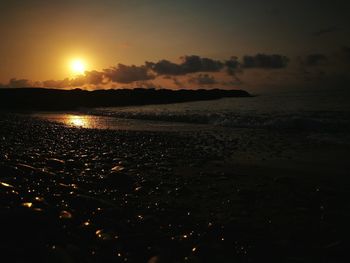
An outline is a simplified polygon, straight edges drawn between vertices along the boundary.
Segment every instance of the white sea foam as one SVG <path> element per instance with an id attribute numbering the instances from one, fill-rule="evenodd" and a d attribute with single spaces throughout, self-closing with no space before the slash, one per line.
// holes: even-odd
<path id="1" fill-rule="evenodd" d="M 133 111 L 122 111 L 98 110 L 89 113 L 96 115 L 120 118 L 169 122 L 176 122 L 193 123 L 208 124 L 216 126 L 239 128 L 258 128 L 279 129 L 283 129 L 305 131 L 350 131 L 350 117 L 346 116 L 341 112 L 334 112 L 322 114 L 315 112 L 309 112 L 289 114 L 254 114 L 226 112 L 195 112 L 149 111 L 143 111 L 139 109 Z"/>
<path id="2" fill-rule="evenodd" d="M 212 101 L 206 101 L 160 105 L 153 105 L 129 107 L 111 108 L 104 108 L 96 109 L 90 113 L 96 115 L 109 116 L 119 118 L 174 122 L 197 123 L 228 127 L 248 128 L 292 129 L 301 131 L 308 130 L 343 131 L 349 130 L 350 126 L 350 107 L 348 95 L 339 94 L 331 96 L 323 93 L 295 93 L 266 94 L 252 98 L 231 98 Z"/>

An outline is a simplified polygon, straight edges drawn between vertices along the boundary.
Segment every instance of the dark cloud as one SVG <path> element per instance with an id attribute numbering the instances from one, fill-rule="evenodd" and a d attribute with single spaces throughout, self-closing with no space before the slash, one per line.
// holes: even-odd
<path id="1" fill-rule="evenodd" d="M 150 81 L 138 81 L 135 83 L 135 87 L 139 88 L 148 89 L 160 89 L 163 88 L 159 85 L 156 85 L 156 84 Z"/>
<path id="2" fill-rule="evenodd" d="M 104 74 L 110 81 L 122 83 L 127 84 L 127 83 L 131 83 L 137 81 L 141 81 L 150 80 L 155 78 L 155 76 L 149 73 L 148 68 L 145 66 L 137 66 L 133 65 L 129 66 L 121 64 L 118 64 L 118 66 L 107 69 L 104 70 Z"/>
<path id="3" fill-rule="evenodd" d="M 189 78 L 188 82 L 200 85 L 212 85 L 217 83 L 214 76 L 210 76 L 209 74 L 200 74 L 194 77 Z"/>
<path id="4" fill-rule="evenodd" d="M 316 66 L 324 64 L 328 61 L 328 57 L 326 55 L 322 54 L 311 54 L 305 57 L 304 64 L 307 66 Z"/>
<path id="5" fill-rule="evenodd" d="M 229 60 L 225 61 L 225 66 L 228 74 L 231 75 L 235 75 L 240 69 L 240 62 L 238 61 L 238 57 L 234 56 L 232 56 Z"/>
<path id="6" fill-rule="evenodd" d="M 98 85 L 105 84 L 106 80 L 105 76 L 103 72 L 95 71 L 96 70 L 92 71 L 86 71 L 84 74 L 71 79 L 67 78 L 66 78 L 62 80 L 47 80 L 42 82 L 42 86 L 45 87 L 57 88 L 74 87 L 78 87 L 86 85 Z"/>
<path id="7" fill-rule="evenodd" d="M 85 75 L 80 75 L 82 76 L 79 76 L 70 80 L 70 86 L 75 87 L 80 87 L 86 85 L 84 84 L 88 84 L 87 81 L 87 79 Z"/>
<path id="8" fill-rule="evenodd" d="M 156 63 L 150 62 L 146 62 L 146 66 L 151 69 L 159 75 L 180 75 L 184 74 L 183 70 L 180 65 L 171 62 L 167 60 L 160 60 L 160 61 Z"/>
<path id="9" fill-rule="evenodd" d="M 244 83 L 240 81 L 227 81 L 229 82 L 224 81 L 220 83 L 225 86 L 236 86 L 241 85 Z"/>
<path id="10" fill-rule="evenodd" d="M 70 79 L 67 78 L 63 80 L 47 80 L 42 82 L 43 87 L 52 88 L 63 88 L 71 86 L 71 82 Z"/>
<path id="11" fill-rule="evenodd" d="M 9 80 L 8 87 L 12 88 L 16 88 L 29 87 L 33 86 L 33 84 L 30 80 L 26 79 L 19 79 L 13 78 Z"/>
<path id="12" fill-rule="evenodd" d="M 161 60 L 155 63 L 151 62 L 146 62 L 146 66 L 152 70 L 159 75 L 185 75 L 190 73 L 203 72 L 215 72 L 219 71 L 223 68 L 224 64 L 220 61 L 207 58 L 202 58 L 198 56 L 192 55 L 190 56 L 185 56 L 181 57 L 182 62 L 179 64 L 173 63 L 167 60 Z"/>
<path id="13" fill-rule="evenodd" d="M 243 59 L 242 68 L 255 68 L 272 69 L 285 68 L 288 64 L 289 60 L 286 56 L 275 54 L 271 55 L 263 54 L 257 54 L 253 56 L 250 56 L 247 55 L 243 57 Z"/>
<path id="14" fill-rule="evenodd" d="M 86 71 L 85 74 L 85 78 L 87 83 L 90 84 L 94 85 L 98 85 L 103 83 L 105 79 L 104 73 L 102 72 L 97 71 L 93 70 L 95 71 Z"/>
<path id="15" fill-rule="evenodd" d="M 167 75 L 168 76 L 164 76 L 163 79 L 172 80 L 175 85 L 179 87 L 184 86 L 182 82 L 176 77 Z"/>
<path id="16" fill-rule="evenodd" d="M 232 56 L 229 60 L 225 61 L 225 65 L 227 74 L 233 77 L 233 82 L 236 84 L 242 84 L 242 82 L 238 76 L 237 77 L 237 73 L 242 73 L 242 66 L 238 59 L 238 57 L 234 56 Z M 226 82 L 222 85 L 230 85 L 233 83 L 227 84 Z"/>
<path id="17" fill-rule="evenodd" d="M 223 67 L 223 63 L 220 61 L 214 60 L 207 58 L 202 58 L 198 56 L 193 55 L 191 56 L 185 56 L 181 58 L 183 62 L 182 61 L 181 67 L 185 70 L 183 71 L 187 73 L 204 72 L 215 72 L 220 71 Z"/>
<path id="18" fill-rule="evenodd" d="M 155 87 L 147 82 L 158 77 L 166 79 L 172 80 L 175 85 L 184 87 L 183 83 L 179 80 L 180 76 L 191 74 L 187 79 L 188 82 L 199 85 L 213 85 L 218 83 L 214 76 L 207 74 L 208 72 L 213 73 L 220 72 L 221 76 L 224 73 L 232 77 L 233 84 L 241 84 L 242 82 L 237 75 L 242 72 L 251 68 L 262 69 L 274 69 L 287 67 L 288 62 L 288 58 L 282 55 L 276 55 L 258 54 L 253 56 L 245 55 L 241 61 L 238 57 L 233 56 L 227 60 L 221 61 L 208 58 L 204 58 L 195 55 L 183 56 L 180 63 L 174 63 L 164 59 L 157 62 L 145 62 L 145 64 L 140 66 L 119 64 L 117 66 L 108 68 L 101 71 L 87 71 L 82 75 L 71 79 L 67 78 L 62 80 L 48 80 L 36 83 L 26 79 L 11 79 L 7 86 L 13 87 L 39 86 L 56 88 L 79 87 L 86 87 L 91 88 L 92 86 L 107 85 L 111 86 L 118 84 L 132 84 L 132 86 L 139 85 L 143 87 Z M 307 64 L 314 65 L 325 59 L 319 54 L 312 54 L 307 59 Z M 343 54 L 350 54 L 349 48 L 344 48 Z M 193 73 L 201 73 L 194 77 Z"/>
<path id="19" fill-rule="evenodd" d="M 339 30 L 340 29 L 336 26 L 329 26 L 331 27 L 320 29 L 320 30 L 313 33 L 313 35 L 318 37 L 323 35 L 326 34 L 335 32 Z"/>
<path id="20" fill-rule="evenodd" d="M 103 71 L 95 71 L 97 70 L 90 71 L 86 71 L 83 75 L 70 79 L 67 78 L 63 80 L 51 80 L 43 81 L 42 84 L 45 87 L 53 87 L 57 88 L 72 87 L 77 87 L 87 85 L 94 85 L 96 86 L 109 83 L 110 82 L 116 82 L 126 84 L 139 81 L 144 81 L 154 79 L 155 76 L 150 74 L 146 66 L 129 66 L 120 64 L 116 67 L 112 67 Z"/>

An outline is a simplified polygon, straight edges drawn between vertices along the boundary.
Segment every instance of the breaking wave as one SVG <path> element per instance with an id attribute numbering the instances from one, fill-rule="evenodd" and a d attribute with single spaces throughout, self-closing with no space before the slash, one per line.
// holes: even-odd
<path id="1" fill-rule="evenodd" d="M 103 110 L 97 110 L 88 113 L 95 115 L 112 117 L 126 119 L 131 119 L 168 122 L 178 122 L 198 124 L 207 124 L 216 126 L 236 128 L 254 128 L 291 130 L 306 131 L 331 132 L 334 131 L 350 131 L 350 118 L 348 114 L 343 112 L 308 112 L 288 114 L 275 114 L 271 113 L 267 114 L 256 114 L 242 113 L 238 114 L 231 112 L 213 112 L 169 111 L 155 111 L 129 110 L 125 111 L 109 110 L 105 109 Z"/>

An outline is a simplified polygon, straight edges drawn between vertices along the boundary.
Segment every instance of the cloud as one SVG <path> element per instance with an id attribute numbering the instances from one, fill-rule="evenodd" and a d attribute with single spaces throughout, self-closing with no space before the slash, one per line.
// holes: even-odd
<path id="1" fill-rule="evenodd" d="M 236 73 L 240 68 L 240 62 L 238 61 L 238 57 L 234 56 L 232 56 L 229 60 L 225 61 L 225 65 L 227 70 L 227 73 L 230 75 L 235 75 Z"/>
<path id="2" fill-rule="evenodd" d="M 280 55 L 257 54 L 252 56 L 247 55 L 240 59 L 234 55 L 227 60 L 219 60 L 193 55 L 182 56 L 179 63 L 175 63 L 164 59 L 157 62 L 146 62 L 141 66 L 120 64 L 100 71 L 95 70 L 87 71 L 82 75 L 72 78 L 68 78 L 61 80 L 48 80 L 41 82 L 32 82 L 26 79 L 11 79 L 7 86 L 12 87 L 20 87 L 31 86 L 57 88 L 66 88 L 77 87 L 89 89 L 106 88 L 115 88 L 126 87 L 133 88 L 138 86 L 145 87 L 160 87 L 159 85 L 167 86 L 186 88 L 185 83 L 192 84 L 186 87 L 191 88 L 200 85 L 234 85 L 242 84 L 240 73 L 251 71 L 250 69 L 256 69 L 253 78 L 255 78 L 260 69 L 278 69 L 286 67 L 289 60 L 286 56 Z M 307 60 L 309 64 L 317 63 L 322 58 L 316 57 L 311 57 Z"/>
<path id="3" fill-rule="evenodd" d="M 88 84 L 87 81 L 86 76 L 84 75 L 80 75 L 82 76 L 77 76 L 77 77 L 70 80 L 70 86 L 75 87 L 80 87 L 86 85 L 84 84 Z"/>
<path id="4" fill-rule="evenodd" d="M 172 80 L 174 85 L 180 87 L 180 86 L 184 86 L 183 83 L 176 77 L 167 75 L 163 77 L 163 79 L 168 80 Z"/>
<path id="5" fill-rule="evenodd" d="M 129 66 L 121 64 L 118 64 L 118 66 L 109 68 L 102 71 L 85 71 L 84 75 L 81 75 L 71 79 L 67 78 L 62 80 L 47 80 L 42 82 L 42 86 L 47 87 L 57 88 L 76 87 L 90 86 L 89 87 L 115 83 L 128 84 L 135 82 L 142 81 L 153 80 L 155 76 L 150 74 L 146 66 L 134 66 L 136 65 Z M 18 87 L 21 84 L 17 84 Z"/>
<path id="6" fill-rule="evenodd" d="M 107 69 L 104 70 L 103 73 L 110 81 L 127 84 L 127 83 L 131 83 L 137 81 L 141 81 L 150 80 L 155 78 L 155 76 L 149 73 L 149 71 L 147 67 L 143 65 L 141 66 L 137 66 L 133 65 L 129 66 L 122 64 L 118 64 L 118 66 Z"/>
<path id="7" fill-rule="evenodd" d="M 9 80 L 8 87 L 12 88 L 16 88 L 31 87 L 33 86 L 33 82 L 27 79 L 19 79 L 13 78 Z"/>
<path id="8" fill-rule="evenodd" d="M 221 82 L 222 85 L 227 86 L 237 86 L 242 85 L 242 82 L 240 81 L 225 81 Z"/>
<path id="9" fill-rule="evenodd" d="M 146 62 L 146 66 L 159 75 L 185 75 L 190 73 L 203 72 L 218 72 L 223 68 L 224 64 L 220 61 L 207 58 L 202 58 L 195 55 L 185 56 L 179 58 L 183 61 L 179 64 L 174 63 L 167 60 L 161 60 L 155 63 L 153 62 Z"/>
<path id="10" fill-rule="evenodd" d="M 174 84 L 179 87 L 184 87 L 184 84 L 177 78 L 173 77 L 172 79 Z"/>
<path id="11" fill-rule="evenodd" d="M 191 83 L 201 85 L 212 85 L 217 83 L 215 77 L 208 74 L 200 74 L 194 77 L 189 78 L 188 82 Z"/>
<path id="12" fill-rule="evenodd" d="M 99 71 L 94 70 L 92 71 L 86 71 L 85 73 L 86 83 L 94 85 L 98 85 L 103 83 L 107 80 L 105 80 L 105 76 L 103 72 L 99 72 Z"/>
<path id="13" fill-rule="evenodd" d="M 238 61 L 238 57 L 234 56 L 232 56 L 229 60 L 225 61 L 225 65 L 227 74 L 233 77 L 234 81 L 230 81 L 228 85 L 230 85 L 233 83 L 238 84 L 242 84 L 242 82 L 238 76 L 237 77 L 237 73 L 243 73 L 240 62 Z M 228 84 L 223 84 L 226 85 Z"/>
<path id="14" fill-rule="evenodd" d="M 180 75 L 184 74 L 183 70 L 180 65 L 171 62 L 167 60 L 161 60 L 156 63 L 150 62 L 146 62 L 146 66 L 152 70 L 159 75 Z"/>
<path id="15" fill-rule="evenodd" d="M 263 54 L 257 54 L 253 56 L 251 56 L 247 55 L 243 57 L 243 61 L 242 66 L 244 68 L 255 68 L 272 69 L 285 68 L 288 64 L 289 60 L 286 56 L 275 54 L 271 55 Z"/>
<path id="16" fill-rule="evenodd" d="M 42 86 L 44 87 L 51 88 L 63 88 L 71 86 L 71 82 L 70 79 L 67 78 L 63 80 L 47 80 L 42 82 Z"/>
<path id="17" fill-rule="evenodd" d="M 135 84 L 135 88 L 153 89 L 159 89 L 163 88 L 161 86 L 154 83 L 150 81 L 137 81 Z"/>
<path id="18" fill-rule="evenodd" d="M 185 56 L 181 58 L 183 61 L 181 65 L 181 66 L 184 70 L 186 73 L 205 72 L 215 72 L 220 71 L 223 67 L 223 63 L 219 61 L 210 59 L 208 58 L 201 58 L 198 56 L 193 55 L 191 56 Z"/>
<path id="19" fill-rule="evenodd" d="M 318 37 L 326 34 L 335 32 L 339 30 L 340 29 L 336 26 L 329 26 L 331 27 L 324 28 L 317 31 L 312 34 L 317 37 Z"/>

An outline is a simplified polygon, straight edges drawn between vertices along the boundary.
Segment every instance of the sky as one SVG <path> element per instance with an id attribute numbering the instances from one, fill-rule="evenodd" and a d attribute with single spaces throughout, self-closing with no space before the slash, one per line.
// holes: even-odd
<path id="1" fill-rule="evenodd" d="M 323 0 L 294 1 L 260 0 L 219 0 L 215 1 L 199 0 L 64 0 L 57 1 L 31 0 L 1 0 L 0 5 L 0 32 L 1 36 L 0 53 L 1 64 L 0 83 L 5 87 L 34 86 L 46 86 L 62 88 L 80 86 L 91 89 L 97 88 L 144 87 L 189 88 L 250 88 L 288 86 L 316 86 L 322 83 L 338 83 L 335 85 L 347 85 L 350 60 L 350 2 L 342 0 L 327 1 Z M 81 76 L 76 75 L 69 66 L 75 58 L 83 61 L 86 72 Z"/>

